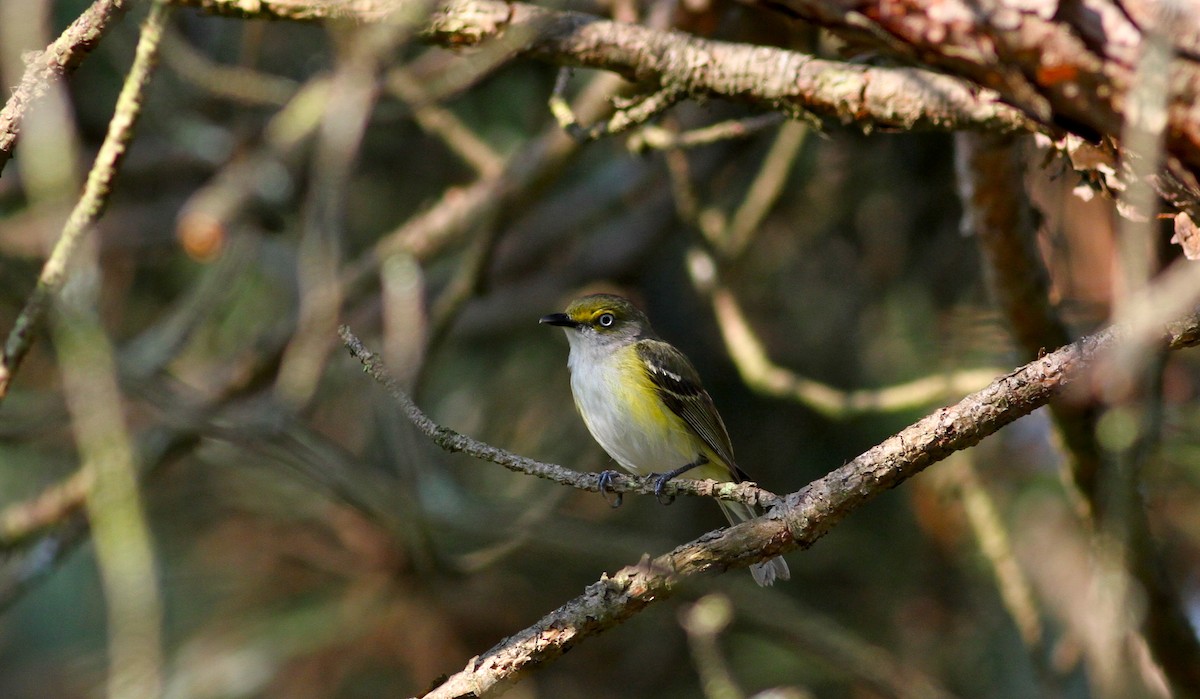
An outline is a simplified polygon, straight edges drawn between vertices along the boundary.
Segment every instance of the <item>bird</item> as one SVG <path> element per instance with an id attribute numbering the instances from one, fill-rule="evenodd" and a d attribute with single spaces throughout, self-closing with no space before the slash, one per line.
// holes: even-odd
<path id="1" fill-rule="evenodd" d="M 657 475 L 656 496 L 668 480 L 687 472 L 699 479 L 740 482 L 749 478 L 736 464 L 726 427 L 692 362 L 680 350 L 658 337 L 645 314 L 627 298 L 613 294 L 601 293 L 584 296 L 571 302 L 565 311 L 540 317 L 540 324 L 562 327 L 569 342 L 568 366 L 574 403 L 591 435 L 615 462 L 634 475 Z M 790 570 L 781 556 L 749 567 L 754 580 L 763 587 L 790 578 Z M 719 499 L 718 503 L 731 525 L 759 516 L 758 507 Z M 601 491 L 613 472 L 601 474 Z"/>

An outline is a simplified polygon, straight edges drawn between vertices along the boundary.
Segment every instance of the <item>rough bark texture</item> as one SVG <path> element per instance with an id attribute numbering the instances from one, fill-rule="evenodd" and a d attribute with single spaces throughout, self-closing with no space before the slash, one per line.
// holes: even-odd
<path id="1" fill-rule="evenodd" d="M 970 225 L 982 252 L 984 270 L 994 299 L 1026 360 L 1070 342 L 1070 335 L 1049 302 L 1049 280 L 1037 247 L 1035 215 L 1025 191 L 1024 177 L 1027 168 L 1021 143 L 1013 139 L 984 135 L 960 134 L 957 138 L 960 191 Z M 1096 498 L 1096 479 L 1100 469 L 1101 451 L 1095 436 L 1097 406 L 1082 403 L 1055 401 L 1050 407 L 1071 462 L 1072 480 L 1088 503 Z"/>
<path id="2" fill-rule="evenodd" d="M 1021 142 L 1011 138 L 965 133 L 957 135 L 960 192 L 970 225 L 983 254 L 984 268 L 992 293 L 1025 357 L 1035 358 L 1040 352 L 1066 344 L 1070 337 L 1049 302 L 1049 284 L 1036 243 L 1036 225 L 1023 180 L 1027 167 Z M 1143 629 L 1154 656 L 1161 664 L 1172 686 L 1184 696 L 1200 696 L 1200 646 L 1178 593 L 1165 571 L 1150 533 L 1144 505 L 1140 502 L 1128 515 L 1131 538 L 1130 571 L 1147 597 Z M 1078 395 L 1074 400 L 1054 400 L 1049 407 L 1065 448 L 1070 478 L 1090 516 L 1096 517 L 1105 509 L 1100 484 L 1104 454 L 1096 434 L 1101 405 Z"/>
<path id="3" fill-rule="evenodd" d="M 655 89 L 680 89 L 693 96 L 731 99 L 795 115 L 805 112 L 867 130 L 872 128 L 1011 131 L 1030 130 L 1034 125 L 1017 110 L 999 101 L 991 90 L 981 90 L 960 79 L 918 68 L 884 68 L 822 60 L 802 53 L 769 47 L 705 40 L 682 32 L 658 30 L 606 20 L 581 13 L 550 10 L 532 5 L 491 0 L 454 0 L 436 5 L 421 31 L 426 40 L 451 47 L 467 47 L 494 40 L 504 42 L 512 52 L 557 64 L 610 70 Z M 214 13 L 297 20 L 314 20 L 348 17 L 361 21 L 378 21 L 412 8 L 414 3 L 395 0 L 349 2 L 282 0 L 175 0 Z"/>
<path id="4" fill-rule="evenodd" d="M 532 626 L 500 642 L 426 695 L 426 699 L 493 696 L 518 681 L 521 677 L 566 652 L 583 639 L 617 625 L 655 601 L 671 594 L 678 577 L 743 567 L 797 549 L 808 548 L 854 510 L 955 451 L 971 447 L 1005 425 L 1041 407 L 1074 381 L 1081 379 L 1098 356 L 1126 338 L 1123 328 L 1111 328 L 1062 348 L 1016 370 L 951 406 L 941 408 L 822 478 L 787 496 L 782 506 L 763 517 L 708 534 L 669 553 L 626 568 L 589 586 L 584 594 L 553 611 Z M 1159 344 L 1172 349 L 1194 346 L 1200 339 L 1200 316 L 1193 316 L 1168 327 Z"/>
<path id="5" fill-rule="evenodd" d="M 995 0 L 783 0 L 769 5 L 877 48 L 965 78 L 992 89 L 1042 123 L 1055 125 L 1092 140 L 1117 137 L 1127 116 L 1138 107 L 1127 102 L 1137 63 L 1148 41 L 1168 41 L 1175 49 L 1169 77 L 1168 121 L 1165 128 L 1168 181 L 1158 183 L 1160 192 L 1168 196 L 1181 189 L 1191 193 L 1191 200 L 1177 202 L 1194 208 L 1200 162 L 1200 71 L 1198 31 L 1200 10 L 1195 3 L 1152 0 L 1037 0 L 1019 3 Z"/>
<path id="6" fill-rule="evenodd" d="M 1138 59 L 1148 41 L 1169 42 L 1176 52 L 1170 70 L 1165 166 L 1153 183 L 1160 196 L 1197 218 L 1200 213 L 1200 66 L 1196 25 L 1200 12 L 1191 4 L 1170 5 L 1144 0 L 1038 0 L 1020 3 L 949 0 L 747 0 L 829 28 L 851 40 L 919 64 L 922 68 L 880 68 L 821 60 L 793 51 L 699 39 L 685 33 L 653 30 L 585 15 L 496 0 L 452 0 L 435 4 L 422 32 L 426 39 L 448 46 L 472 46 L 492 39 L 507 43 L 510 51 L 560 64 L 607 69 L 654 86 L 684 89 L 692 95 L 736 99 L 794 115 L 804 111 L 862 128 L 1022 130 L 1036 124 L 1053 133 L 1071 132 L 1092 141 L 1117 143 L 1126 116 L 1138 109 L 1126 104 Z M 219 14 L 307 21 L 338 18 L 359 21 L 393 21 L 403 13 L 412 21 L 416 0 L 173 0 Z"/>

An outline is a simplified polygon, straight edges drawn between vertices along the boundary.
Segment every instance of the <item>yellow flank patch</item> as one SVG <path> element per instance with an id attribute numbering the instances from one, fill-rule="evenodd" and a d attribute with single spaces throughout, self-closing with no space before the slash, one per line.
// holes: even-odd
<path id="1" fill-rule="evenodd" d="M 656 388 L 647 375 L 645 365 L 632 345 L 627 348 L 619 351 L 619 374 L 624 377 L 637 377 L 635 381 L 628 381 L 619 387 L 619 396 L 634 424 L 642 426 L 648 431 L 655 428 L 664 432 L 670 431 L 688 433 L 687 427 L 679 416 L 667 409 L 658 395 Z"/>
<path id="2" fill-rule="evenodd" d="M 657 393 L 657 389 L 648 376 L 643 361 L 631 346 L 618 352 L 620 367 L 617 373 L 626 377 L 638 377 L 635 381 L 623 382 L 616 392 L 618 398 L 632 425 L 636 425 L 647 434 L 651 441 L 661 441 L 669 445 L 669 449 L 677 454 L 674 465 L 656 465 L 653 470 L 667 471 L 693 461 L 702 453 L 710 462 L 688 472 L 683 477 L 694 479 L 730 480 L 730 470 L 724 463 L 687 424 L 682 418 L 667 407 Z"/>

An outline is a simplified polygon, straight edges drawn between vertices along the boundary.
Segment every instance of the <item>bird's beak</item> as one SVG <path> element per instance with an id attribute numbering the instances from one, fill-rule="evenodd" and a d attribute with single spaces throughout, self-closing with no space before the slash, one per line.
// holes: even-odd
<path id="1" fill-rule="evenodd" d="M 538 323 L 557 326 L 574 328 L 580 324 L 575 321 L 568 315 L 564 313 L 556 313 L 543 316 Z"/>

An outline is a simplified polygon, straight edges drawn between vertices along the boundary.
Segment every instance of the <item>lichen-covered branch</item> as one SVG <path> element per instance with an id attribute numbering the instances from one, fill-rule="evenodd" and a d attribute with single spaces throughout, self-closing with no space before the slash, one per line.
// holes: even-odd
<path id="1" fill-rule="evenodd" d="M 107 133 L 88 176 L 83 193 L 72 211 L 39 276 L 37 284 L 18 316 L 0 352 L 0 402 L 6 396 L 14 373 L 29 350 L 36 331 L 40 328 L 54 296 L 60 291 L 67 278 L 68 263 L 83 239 L 106 207 L 113 183 L 132 137 L 144 101 L 145 91 L 157 62 L 163 27 L 162 11 L 157 5 L 151 16 L 157 20 L 146 25 L 138 44 L 133 63 L 121 89 Z"/>

